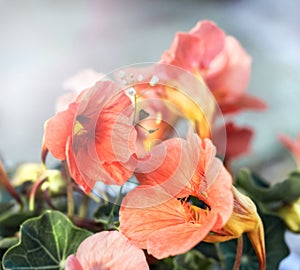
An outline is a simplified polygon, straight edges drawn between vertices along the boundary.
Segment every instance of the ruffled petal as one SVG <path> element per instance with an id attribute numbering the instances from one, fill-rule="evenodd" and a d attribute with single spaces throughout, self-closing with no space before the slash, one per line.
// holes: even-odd
<path id="1" fill-rule="evenodd" d="M 97 181 L 94 180 L 98 178 L 90 177 L 86 174 L 84 173 L 84 169 L 88 168 L 89 173 L 92 174 L 91 172 L 93 171 L 96 166 L 98 172 L 98 164 L 92 164 L 94 165 L 93 167 L 90 161 L 87 165 L 83 164 L 83 162 L 78 162 L 77 164 L 77 160 L 75 160 L 72 144 L 72 141 L 70 137 L 67 143 L 67 158 L 68 166 L 70 173 L 70 175 L 78 185 L 82 186 L 85 192 L 88 193 L 91 191 Z M 86 161 L 88 160 L 85 155 L 83 160 Z"/>
<path id="2" fill-rule="evenodd" d="M 191 152 L 187 145 L 187 141 L 179 138 L 174 138 L 165 141 L 154 147 L 150 154 L 152 156 L 144 162 L 139 162 L 136 172 L 136 177 L 142 184 L 153 185 L 160 185 L 170 196 L 177 197 L 184 197 L 191 192 L 193 175 L 194 176 L 197 170 L 198 158 L 198 153 L 196 147 Z"/>
<path id="3" fill-rule="evenodd" d="M 68 257 L 66 261 L 66 267 L 65 265 L 66 270 L 83 270 L 83 269 L 80 263 L 76 257 L 75 255 L 72 255 L 68 256 Z"/>
<path id="4" fill-rule="evenodd" d="M 160 259 L 167 258 L 165 257 L 173 256 L 184 253 L 188 251 L 198 244 L 209 232 L 215 222 L 216 216 L 210 214 L 203 224 L 194 224 L 190 223 L 180 224 L 174 226 L 161 229 L 156 231 L 152 233 L 149 237 L 147 248 L 149 254 L 152 254 L 155 258 Z"/>
<path id="5" fill-rule="evenodd" d="M 174 40 L 171 45 L 170 49 L 163 54 L 161 58 L 161 62 L 181 67 L 192 72 L 197 68 L 199 63 L 199 59 L 202 59 L 203 53 L 203 49 L 201 41 L 198 37 L 191 35 L 187 33 L 177 33 Z"/>
<path id="6" fill-rule="evenodd" d="M 139 186 L 126 195 L 122 202 L 119 219 L 120 219 L 120 232 L 124 234 L 131 242 L 140 248 L 146 249 L 149 235 L 155 231 L 161 229 L 174 226 L 174 225 L 183 224 L 186 222 L 186 214 L 180 201 L 174 198 L 173 198 L 158 186 Z"/>
<path id="7" fill-rule="evenodd" d="M 91 270 L 95 269 L 104 270 L 108 269 L 113 270 L 127 270 L 131 269 L 140 270 L 145 270 L 149 269 L 145 256 L 142 250 L 134 246 L 120 233 L 116 231 L 102 231 L 104 232 L 97 233 L 86 239 L 81 243 L 77 251 L 76 256 L 81 265 L 83 269 L 87 270 Z"/>
<path id="8" fill-rule="evenodd" d="M 287 136 L 282 134 L 279 137 L 280 142 L 289 150 L 294 157 L 298 164 L 299 167 L 300 165 L 300 133 L 298 136 L 295 140 L 293 140 Z"/>
<path id="9" fill-rule="evenodd" d="M 250 78 L 251 58 L 246 52 L 237 40 L 233 37 L 227 35 L 224 49 L 220 55 L 211 63 L 209 70 L 206 75 L 205 78 L 208 86 L 217 98 L 219 97 L 234 96 L 238 96 L 244 94 L 247 88 Z M 226 64 L 220 71 L 219 67 L 219 62 L 218 57 L 227 59 Z M 214 71 L 218 68 L 219 72 Z"/>
<path id="10" fill-rule="evenodd" d="M 202 65 L 203 67 L 208 68 L 208 67 L 213 59 L 223 50 L 225 43 L 225 33 L 214 23 L 212 21 L 204 20 L 205 21 L 198 22 L 196 26 L 192 28 L 190 32 L 193 36 L 197 36 L 201 41 L 203 45 L 203 56 L 202 54 L 203 59 L 201 59 Z"/>
<path id="11" fill-rule="evenodd" d="M 252 129 L 245 127 L 239 127 L 234 124 L 234 123 L 231 122 L 226 124 L 227 141 L 226 158 L 227 161 L 230 161 L 242 155 L 248 154 L 250 152 L 251 144 L 253 137 L 253 133 Z"/>
<path id="12" fill-rule="evenodd" d="M 216 223 L 214 224 L 214 228 L 218 229 L 225 225 L 232 213 L 233 209 L 233 194 L 231 189 L 232 187 L 232 177 L 223 166 L 219 171 L 214 182 L 205 192 L 205 198 L 207 195 L 207 202 L 210 204 L 212 212 L 216 213 L 217 217 Z"/>
<path id="13" fill-rule="evenodd" d="M 71 103 L 66 111 L 59 112 L 53 117 L 47 120 L 44 127 L 45 130 L 44 135 L 44 147 L 47 148 L 54 157 L 60 160 L 66 160 L 66 144 L 69 136 L 71 136 L 77 105 L 76 103 Z"/>
<path id="14" fill-rule="evenodd" d="M 223 49 L 225 42 L 225 35 L 223 31 L 219 28 L 211 21 L 202 21 L 197 24 L 189 33 L 177 33 L 174 40 L 171 45 L 170 49 L 168 50 L 162 55 L 161 62 L 171 64 L 183 68 L 192 72 L 192 73 L 197 69 L 202 70 L 207 69 L 211 62 Z"/>
<path id="15" fill-rule="evenodd" d="M 233 195 L 231 190 L 232 184 L 232 178 L 221 162 L 216 156 L 216 148 L 209 139 L 202 140 L 195 134 L 189 131 L 187 139 L 187 143 L 190 156 L 195 150 L 197 145 L 200 153 L 198 162 L 197 175 L 193 177 L 192 181 L 193 181 L 192 185 L 193 195 L 206 202 L 211 207 L 211 211 L 217 215 L 216 224 L 213 226 L 220 228 L 228 221 L 233 209 Z"/>
<path id="16" fill-rule="evenodd" d="M 265 102 L 258 98 L 247 94 L 241 96 L 232 98 L 227 98 L 225 99 L 220 101 L 220 106 L 223 113 L 224 114 L 231 114 L 240 112 L 242 110 L 264 110 L 267 108 L 267 104 Z"/>

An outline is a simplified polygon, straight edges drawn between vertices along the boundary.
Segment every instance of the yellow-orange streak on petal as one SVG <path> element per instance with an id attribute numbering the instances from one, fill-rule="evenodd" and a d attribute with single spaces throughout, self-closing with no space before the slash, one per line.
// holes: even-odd
<path id="1" fill-rule="evenodd" d="M 178 108 L 180 108 L 181 111 L 183 115 L 182 116 L 192 121 L 196 130 L 196 131 L 201 138 L 210 138 L 211 134 L 210 133 L 210 120 L 211 115 L 205 115 L 199 104 L 195 102 L 189 97 L 182 92 L 170 87 L 166 87 L 166 95 L 165 99 L 173 104 Z"/>

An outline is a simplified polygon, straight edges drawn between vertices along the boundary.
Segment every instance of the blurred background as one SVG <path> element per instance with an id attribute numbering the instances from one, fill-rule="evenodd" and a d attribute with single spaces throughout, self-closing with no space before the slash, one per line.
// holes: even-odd
<path id="1" fill-rule="evenodd" d="M 235 164 L 236 168 L 246 165 L 257 170 L 264 176 L 272 180 L 279 180 L 297 166 L 277 140 L 278 133 L 283 133 L 295 137 L 300 131 L 300 20 L 299 15 L 300 1 L 296 0 L 283 1 L 279 0 L 201 0 L 172 0 L 167 1 L 149 0 L 108 1 L 100 0 L 71 1 L 35 0 L 0 0 L 0 87 L 0 153 L 9 166 L 24 161 L 39 161 L 44 121 L 53 115 L 55 102 L 58 97 L 63 94 L 62 83 L 69 77 L 86 68 L 92 68 L 99 72 L 107 73 L 122 66 L 141 62 L 158 61 L 161 55 L 170 45 L 176 31 L 187 31 L 195 25 L 198 20 L 209 19 L 214 21 L 229 34 L 234 36 L 241 42 L 253 59 L 252 74 L 249 92 L 267 101 L 269 108 L 266 112 L 247 112 L 237 117 L 238 123 L 250 126 L 257 130 L 251 155 L 241 159 Z"/>

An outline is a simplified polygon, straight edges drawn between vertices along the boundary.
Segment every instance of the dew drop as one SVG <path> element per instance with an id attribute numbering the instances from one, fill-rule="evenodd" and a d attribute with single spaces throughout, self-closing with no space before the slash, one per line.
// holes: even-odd
<path id="1" fill-rule="evenodd" d="M 138 78 L 138 80 L 140 83 L 143 79 L 144 78 L 142 74 L 139 74 L 137 80 Z"/>
<path id="2" fill-rule="evenodd" d="M 154 86 L 158 83 L 159 79 L 156 75 L 153 75 L 149 83 L 151 85 L 149 86 Z"/>
<path id="3" fill-rule="evenodd" d="M 121 79 L 125 78 L 125 72 L 121 70 L 119 73 L 119 76 Z"/>
<path id="4" fill-rule="evenodd" d="M 132 73 L 131 72 L 129 76 L 130 78 L 130 82 L 133 83 L 134 83 L 135 79 L 134 81 L 134 74 Z"/>
<path id="5" fill-rule="evenodd" d="M 130 88 L 126 90 L 127 94 L 131 96 L 134 96 L 136 94 L 136 90 L 132 87 L 130 87 Z"/>
<path id="6" fill-rule="evenodd" d="M 162 120 L 162 113 L 160 112 L 158 112 L 156 118 L 155 122 L 158 126 L 161 122 Z"/>

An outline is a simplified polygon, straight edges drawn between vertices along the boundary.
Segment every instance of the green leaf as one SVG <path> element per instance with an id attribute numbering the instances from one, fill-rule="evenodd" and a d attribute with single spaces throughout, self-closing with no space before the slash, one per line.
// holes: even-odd
<path id="1" fill-rule="evenodd" d="M 14 203 L 12 202 L 3 202 L 1 203 L 0 204 L 0 217 L 4 214 L 6 213 L 4 212 L 10 211 L 10 210 L 14 205 Z"/>
<path id="2" fill-rule="evenodd" d="M 285 257 L 290 253 L 284 239 L 285 226 L 283 222 L 277 217 L 269 215 L 262 216 L 265 230 L 266 258 L 266 270 L 271 270 L 278 269 L 280 261 Z M 245 234 L 243 237 L 243 254 L 242 256 L 240 270 L 248 270 L 259 269 L 258 259 L 252 246 L 249 240 Z M 234 263 L 236 254 L 237 244 L 237 240 L 232 240 L 220 244 L 221 251 L 222 251 L 225 261 L 226 270 L 232 270 Z"/>
<path id="3" fill-rule="evenodd" d="M 275 184 L 267 188 L 264 180 L 260 179 L 257 175 L 253 175 L 250 170 L 246 169 L 239 170 L 236 180 L 236 185 L 244 189 L 251 198 L 257 201 L 264 203 L 280 202 L 285 203 L 292 203 L 296 201 L 300 196 L 300 172 L 298 171 L 291 173 L 289 177 L 284 181 Z"/>
<path id="4" fill-rule="evenodd" d="M 199 270 L 197 269 L 206 270 L 210 270 L 216 263 L 213 259 L 205 257 L 202 253 L 197 250 L 193 249 L 188 252 L 187 253 L 176 256 L 173 261 L 174 266 L 173 270 Z"/>
<path id="5" fill-rule="evenodd" d="M 57 211 L 46 211 L 45 213 L 38 217 L 28 220 L 21 225 L 21 239 L 19 243 L 8 250 L 4 256 L 3 261 L 3 265 L 4 269 L 12 269 L 17 270 L 28 269 L 64 269 L 65 259 L 71 254 L 75 253 L 80 243 L 86 238 L 92 234 L 88 231 L 77 228 L 61 213 Z"/>
<path id="6" fill-rule="evenodd" d="M 19 239 L 18 237 L 5 237 L 7 238 L 2 238 L 0 241 L 0 249 L 7 249 L 18 243 Z"/>
<path id="7" fill-rule="evenodd" d="M 0 216 L 0 235 L 3 237 L 7 237 L 12 236 L 17 232 L 19 231 L 20 225 L 22 223 L 29 218 L 33 217 L 34 213 L 30 211 L 19 212 L 18 210 L 12 209 L 10 207 L 6 209 L 6 211 L 1 213 Z"/>
<path id="8" fill-rule="evenodd" d="M 14 245 L 18 243 L 19 239 L 18 237 L 9 237 L 5 238 L 2 238 L 0 241 L 0 258 L 2 262 L 2 258 L 4 254 L 7 250 L 8 249 Z"/>

